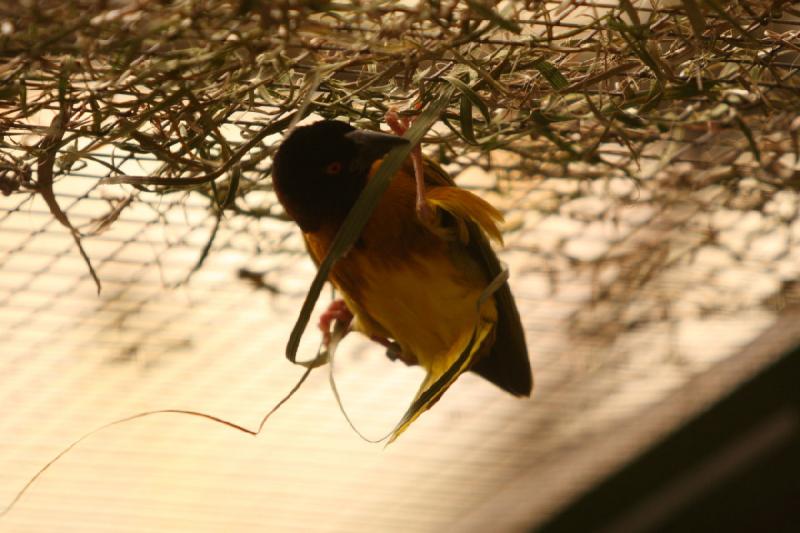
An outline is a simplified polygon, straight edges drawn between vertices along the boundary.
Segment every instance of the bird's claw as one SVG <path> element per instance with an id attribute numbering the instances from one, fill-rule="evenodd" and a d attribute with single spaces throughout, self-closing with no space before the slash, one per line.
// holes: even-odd
<path id="1" fill-rule="evenodd" d="M 328 307 L 320 316 L 318 326 L 323 335 L 323 344 L 327 349 L 331 340 L 331 328 L 332 324 L 335 320 L 341 322 L 347 327 L 352 321 L 353 315 L 343 300 L 339 299 L 330 303 Z"/>
<path id="2" fill-rule="evenodd" d="M 392 361 L 401 360 L 406 366 L 413 366 L 419 364 L 414 357 L 410 357 L 404 354 L 400 345 L 396 342 L 380 336 L 373 336 L 369 336 L 371 340 L 380 344 L 386 348 L 386 356 Z"/>
<path id="3" fill-rule="evenodd" d="M 384 118 L 387 124 L 394 133 L 400 136 L 404 135 L 410 126 L 410 122 L 408 118 L 401 118 L 395 108 L 390 108 L 386 113 Z"/>

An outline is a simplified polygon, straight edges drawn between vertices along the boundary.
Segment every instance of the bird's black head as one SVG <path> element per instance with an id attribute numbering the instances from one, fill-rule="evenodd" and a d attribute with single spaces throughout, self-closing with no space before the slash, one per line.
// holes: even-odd
<path id="1" fill-rule="evenodd" d="M 341 219 L 347 214 L 366 183 L 371 165 L 394 147 L 409 142 L 404 138 L 383 133 L 356 129 L 344 122 L 327 120 L 295 129 L 282 143 L 275 156 L 273 167 L 273 185 L 279 200 L 289 214 L 304 231 L 315 231 L 323 221 Z"/>

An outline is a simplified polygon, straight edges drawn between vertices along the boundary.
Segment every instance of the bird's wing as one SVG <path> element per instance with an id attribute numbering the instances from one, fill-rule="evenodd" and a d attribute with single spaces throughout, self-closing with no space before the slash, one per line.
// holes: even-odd
<path id="1" fill-rule="evenodd" d="M 471 370 L 503 389 L 517 396 L 529 396 L 533 385 L 532 374 L 521 320 L 507 280 L 493 288 L 494 280 L 500 280 L 504 269 L 490 245 L 488 237 L 503 242 L 497 224 L 503 217 L 494 207 L 475 195 L 456 186 L 452 178 L 433 161 L 425 160 L 424 165 L 427 190 L 425 200 L 452 215 L 451 220 L 445 222 L 454 226 L 460 242 L 458 247 L 465 246 L 470 262 L 478 262 L 490 285 L 481 295 L 481 299 L 493 297 L 497 311 L 497 323 L 480 321 L 472 331 L 464 330 L 466 337 L 456 343 L 452 352 L 447 358 L 449 362 L 444 371 L 430 372 L 405 415 L 393 432 L 389 443 L 395 440 L 422 413 L 431 407 L 464 371 Z M 485 342 L 492 343 L 489 352 L 485 353 L 482 347 Z M 481 302 L 475 302 L 480 308 Z"/>
<path id="2" fill-rule="evenodd" d="M 529 396 L 533 386 L 532 373 L 524 334 L 518 310 L 509 286 L 506 281 L 494 294 L 498 315 L 494 344 L 490 352 L 479 359 L 471 370 L 505 390 L 517 396 Z M 471 199 L 478 197 L 466 191 L 455 187 L 455 183 L 451 176 L 432 160 L 425 159 L 424 164 L 426 183 L 431 187 L 428 197 L 432 199 L 441 197 L 436 188 L 440 187 L 451 189 L 452 201 L 448 202 L 452 209 L 461 211 L 453 214 L 466 221 L 468 235 L 467 250 L 469 255 L 481 264 L 488 279 L 493 280 L 504 270 L 490 244 L 486 236 L 502 242 L 492 220 L 497 220 L 496 210 L 490 204 L 481 205 Z"/>

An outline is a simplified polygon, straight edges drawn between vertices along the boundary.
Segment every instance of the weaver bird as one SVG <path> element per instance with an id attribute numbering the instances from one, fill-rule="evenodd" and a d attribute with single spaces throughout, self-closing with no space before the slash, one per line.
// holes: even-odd
<path id="1" fill-rule="evenodd" d="M 334 265 L 329 278 L 344 299 L 334 301 L 319 321 L 327 343 L 331 320 L 353 321 L 351 327 L 387 347 L 387 356 L 424 367 L 428 374 L 418 396 L 444 375 L 472 342 L 466 367 L 513 395 L 529 397 L 532 387 L 532 374 L 518 311 L 507 283 L 503 282 L 479 308 L 477 303 L 487 287 L 503 270 L 488 240 L 502 241 L 498 225 L 503 216 L 483 199 L 459 187 L 443 169 L 417 151 L 391 180 L 354 246 Z M 326 120 L 295 129 L 282 143 L 275 156 L 273 168 L 274 189 L 287 214 L 300 226 L 310 255 L 317 265 L 322 262 L 343 220 L 380 163 L 381 158 L 393 148 L 409 141 L 396 135 L 357 129 L 341 121 Z M 419 411 L 429 408 L 460 372 Z M 391 116 L 390 124 L 399 134 L 403 127 Z"/>

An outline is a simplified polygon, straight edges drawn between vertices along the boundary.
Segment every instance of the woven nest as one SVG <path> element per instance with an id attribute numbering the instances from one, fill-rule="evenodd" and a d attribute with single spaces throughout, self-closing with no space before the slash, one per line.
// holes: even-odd
<path id="1" fill-rule="evenodd" d="M 343 119 L 362 127 L 379 128 L 389 108 L 413 116 L 447 90 L 453 94 L 449 105 L 423 145 L 454 174 L 474 165 L 499 177 L 487 186 L 501 192 L 529 191 L 524 209 L 545 213 L 563 210 L 590 191 L 605 190 L 626 206 L 643 201 L 656 208 L 648 234 L 632 232 L 598 253 L 554 251 L 520 244 L 527 252 L 565 256 L 573 266 L 590 265 L 599 277 L 610 263 L 622 273 L 597 286 L 595 302 L 613 295 L 616 310 L 603 312 L 605 326 L 619 324 L 625 302 L 663 266 L 683 259 L 719 236 L 697 221 L 710 208 L 748 211 L 774 208 L 775 195 L 797 190 L 800 83 L 797 67 L 800 12 L 788 2 L 647 1 L 488 2 L 479 0 L 423 2 L 361 1 L 71 1 L 29 1 L 3 7 L 0 22 L 0 191 L 24 199 L 6 217 L 36 196 L 44 200 L 53 217 L 70 230 L 99 288 L 101 281 L 81 244 L 111 226 L 133 206 L 170 195 L 170 202 L 201 204 L 215 220 L 285 218 L 271 191 L 270 159 L 281 133 L 309 115 Z M 81 226 L 72 225 L 68 212 L 90 199 L 105 201 L 106 211 Z M 691 231 L 679 251 L 652 229 Z M 196 271 L 212 248 L 215 230 L 197 257 Z M 65 183 L 89 178 L 89 185 L 71 193 Z M 596 331 L 595 320 L 576 321 Z M 507 230 L 524 222 L 510 218 Z"/>

